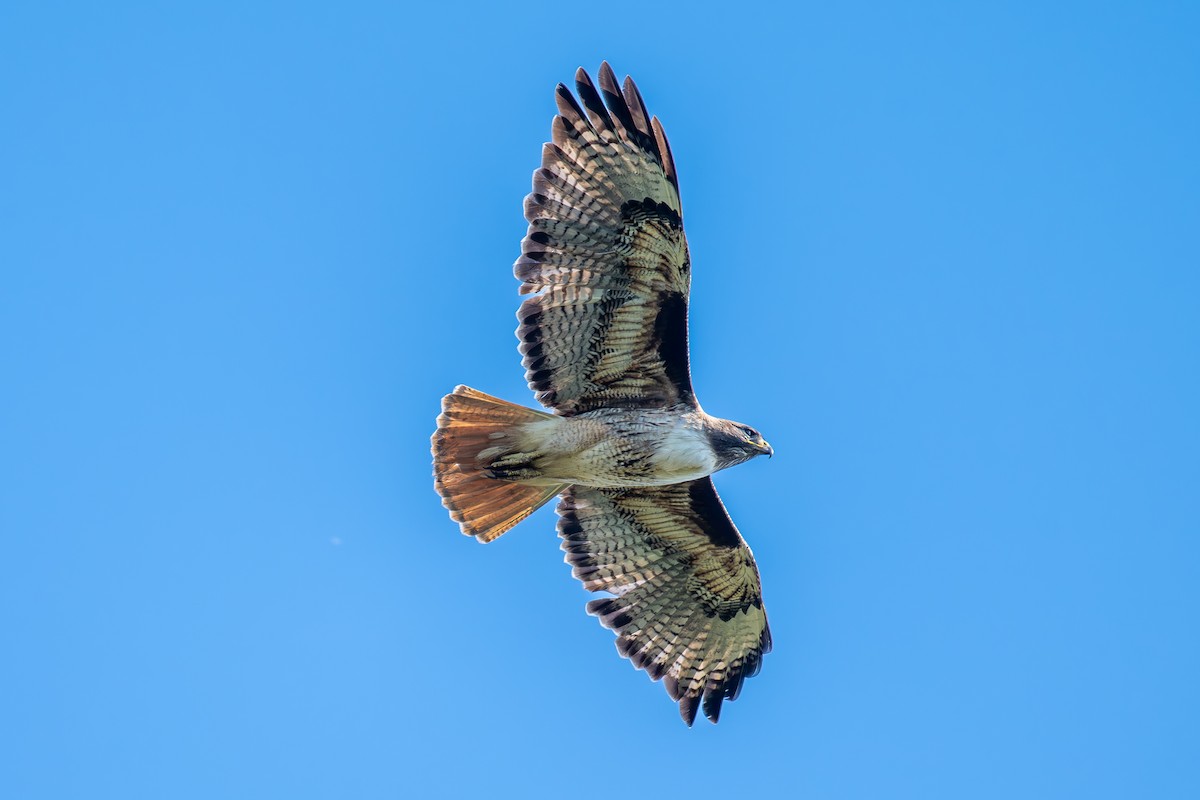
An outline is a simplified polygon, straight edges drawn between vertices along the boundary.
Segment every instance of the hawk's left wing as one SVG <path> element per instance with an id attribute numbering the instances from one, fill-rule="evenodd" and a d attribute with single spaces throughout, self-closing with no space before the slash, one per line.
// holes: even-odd
<path id="1" fill-rule="evenodd" d="M 663 679 L 669 695 L 678 702 L 683 720 L 690 726 L 702 701 L 706 717 L 716 723 L 723 699 L 736 699 L 745 678 L 756 675 L 771 644 L 756 565 L 750 550 L 730 520 L 710 478 L 665 486 L 624 489 L 604 489 L 575 486 L 564 492 L 559 508 L 559 531 L 568 562 L 587 590 L 609 592 L 616 597 L 591 601 L 587 609 L 618 634 L 617 649 L 654 680 Z"/>

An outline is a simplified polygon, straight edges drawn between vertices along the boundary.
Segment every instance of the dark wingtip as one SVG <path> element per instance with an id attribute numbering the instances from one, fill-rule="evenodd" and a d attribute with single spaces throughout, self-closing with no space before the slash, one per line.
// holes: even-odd
<path id="1" fill-rule="evenodd" d="M 607 84 L 614 87 L 617 86 L 617 82 L 614 71 L 606 60 L 601 62 L 600 68 L 598 72 L 599 79 L 602 85 Z"/>
<path id="2" fill-rule="evenodd" d="M 656 115 L 651 120 L 651 127 L 663 160 L 664 171 L 669 182 L 678 189 L 678 177 L 671 149 L 660 121 Z"/>
<path id="3" fill-rule="evenodd" d="M 560 115 L 563 116 L 586 120 L 586 116 L 570 89 L 562 82 L 557 84 L 555 92 Z"/>
<path id="4" fill-rule="evenodd" d="M 716 690 L 708 692 L 704 697 L 703 707 L 705 715 L 710 722 L 716 724 L 719 719 L 724 693 L 720 688 Z"/>
<path id="5" fill-rule="evenodd" d="M 682 719 L 689 728 L 693 726 L 701 701 L 701 695 L 687 695 L 679 700 L 679 708 Z"/>
<path id="6" fill-rule="evenodd" d="M 610 114 L 589 75 L 581 66 L 576 72 L 576 91 L 582 105 L 587 111 L 593 128 L 599 131 L 612 130 L 614 126 Z"/>

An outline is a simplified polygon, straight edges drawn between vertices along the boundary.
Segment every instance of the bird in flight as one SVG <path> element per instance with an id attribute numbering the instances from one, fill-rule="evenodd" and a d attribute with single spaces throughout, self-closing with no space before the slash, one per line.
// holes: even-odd
<path id="1" fill-rule="evenodd" d="M 737 698 L 745 678 L 756 675 L 772 645 L 755 561 L 716 493 L 711 473 L 774 452 L 758 431 L 744 424 L 707 415 L 695 396 L 690 376 L 687 325 L 691 264 L 684 231 L 675 164 L 659 119 L 650 116 L 635 84 L 627 76 L 622 87 L 606 62 L 599 70 L 599 90 L 582 68 L 576 73 L 576 97 L 561 83 L 555 91 L 558 111 L 523 208 L 529 225 L 514 271 L 523 295 L 517 332 L 528 384 L 550 413 L 513 404 L 461 385 L 443 399 L 432 443 L 435 488 L 463 533 L 490 543 L 557 495 L 558 533 L 567 560 L 586 590 L 608 595 L 587 603 L 587 610 L 617 634 L 617 651 L 664 685 L 689 727 L 701 706 L 707 719 L 717 723 L 723 700 Z"/>

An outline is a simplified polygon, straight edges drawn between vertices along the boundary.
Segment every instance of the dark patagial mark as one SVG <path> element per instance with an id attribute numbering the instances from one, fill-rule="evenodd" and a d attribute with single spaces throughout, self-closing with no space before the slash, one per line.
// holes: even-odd
<path id="1" fill-rule="evenodd" d="M 667 378 L 678 390 L 681 402 L 689 402 L 693 395 L 690 376 L 687 323 L 688 304 L 683 294 L 676 292 L 671 292 L 660 297 L 659 310 L 654 323 L 654 341 Z"/>
<path id="2" fill-rule="evenodd" d="M 695 522 L 712 544 L 719 547 L 736 548 L 741 546 L 741 539 L 718 496 L 710 478 L 702 478 L 692 482 L 688 488 L 691 512 Z"/>

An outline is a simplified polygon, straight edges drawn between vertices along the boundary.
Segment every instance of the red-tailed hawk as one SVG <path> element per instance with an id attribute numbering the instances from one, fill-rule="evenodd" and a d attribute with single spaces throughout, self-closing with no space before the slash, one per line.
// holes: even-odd
<path id="1" fill-rule="evenodd" d="M 557 495 L 560 534 L 567 561 L 587 590 L 611 595 L 588 603 L 587 610 L 617 634 L 618 651 L 665 686 L 689 726 L 702 703 L 705 715 L 716 723 L 723 699 L 736 699 L 745 678 L 756 674 L 771 643 L 755 560 L 718 498 L 710 474 L 773 451 L 758 432 L 746 425 L 708 416 L 696 400 L 690 378 L 687 331 L 690 266 L 674 162 L 659 120 L 650 116 L 633 81 L 627 77 L 622 90 L 607 62 L 599 71 L 599 92 L 584 69 L 576 72 L 577 101 L 562 83 L 557 88 L 558 114 L 524 207 L 529 228 L 514 270 L 526 299 L 520 307 L 518 334 L 528 384 L 552 414 L 515 405 L 461 385 L 444 398 L 432 444 L 436 488 L 462 532 L 489 543 Z"/>

